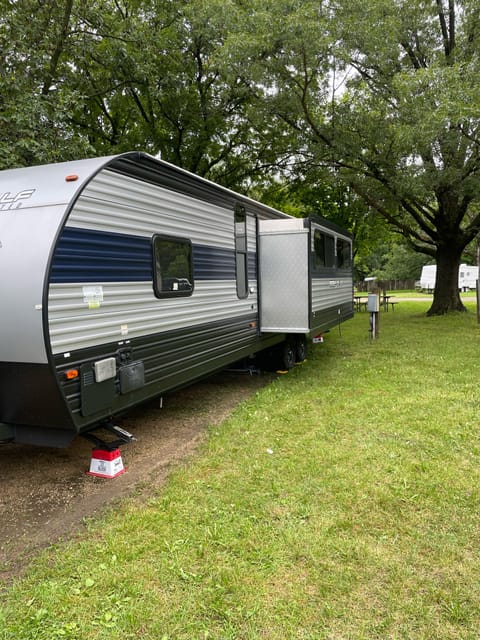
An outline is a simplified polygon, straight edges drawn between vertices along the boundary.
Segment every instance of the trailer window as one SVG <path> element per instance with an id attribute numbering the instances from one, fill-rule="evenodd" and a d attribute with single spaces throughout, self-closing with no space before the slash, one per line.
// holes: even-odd
<path id="1" fill-rule="evenodd" d="M 166 297 L 189 296 L 193 293 L 193 271 L 192 248 L 191 242 L 185 239 L 162 236 L 155 236 L 153 240 L 154 278 L 154 287 L 156 296 L 161 298 Z"/>
<path id="2" fill-rule="evenodd" d="M 317 229 L 314 232 L 314 268 L 319 269 L 326 267 L 334 267 L 335 263 L 335 245 L 333 236 L 324 233 Z"/>
<path id="3" fill-rule="evenodd" d="M 337 238 L 337 267 L 341 269 L 351 269 L 351 246 L 349 242 L 341 238 Z"/>
<path id="4" fill-rule="evenodd" d="M 237 297 L 244 298 L 248 296 L 248 265 L 246 213 L 244 208 L 236 205 L 234 213 L 235 235 L 236 272 Z"/>

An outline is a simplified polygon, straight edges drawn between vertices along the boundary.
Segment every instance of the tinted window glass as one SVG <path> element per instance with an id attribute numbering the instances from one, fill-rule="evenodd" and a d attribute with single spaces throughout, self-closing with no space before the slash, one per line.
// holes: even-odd
<path id="1" fill-rule="evenodd" d="M 247 261 L 248 257 L 247 248 L 247 235 L 246 214 L 243 207 L 237 206 L 234 213 L 235 229 L 235 242 L 236 264 L 236 274 L 237 294 L 239 298 L 245 298 L 248 294 L 248 266 Z"/>
<path id="2" fill-rule="evenodd" d="M 333 267 L 335 264 L 334 237 L 324 233 L 317 229 L 314 232 L 314 268 Z"/>
<path id="3" fill-rule="evenodd" d="M 314 267 L 316 268 L 325 267 L 325 242 L 324 235 L 318 230 L 314 230 Z"/>
<path id="4" fill-rule="evenodd" d="M 337 268 L 349 269 L 351 266 L 351 247 L 349 242 L 340 238 L 337 238 Z"/>
<path id="5" fill-rule="evenodd" d="M 330 267 L 335 267 L 335 244 L 334 237 L 329 235 L 325 235 L 325 245 L 326 249 L 325 252 L 325 259 L 326 263 L 325 266 Z"/>
<path id="6" fill-rule="evenodd" d="M 192 247 L 190 240 L 159 236 L 155 236 L 153 243 L 154 271 L 154 284 L 157 297 L 190 296 L 193 291 Z"/>

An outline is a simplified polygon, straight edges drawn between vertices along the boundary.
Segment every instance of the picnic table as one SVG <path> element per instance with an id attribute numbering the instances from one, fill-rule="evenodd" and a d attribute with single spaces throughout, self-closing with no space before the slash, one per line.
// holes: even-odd
<path id="1" fill-rule="evenodd" d="M 382 307 L 383 305 L 384 310 L 388 312 L 388 308 L 390 304 L 392 311 L 396 310 L 395 309 L 395 305 L 398 304 L 398 301 L 392 300 L 390 299 L 394 297 L 395 296 L 383 294 L 381 301 Z"/>
<path id="2" fill-rule="evenodd" d="M 356 311 L 367 310 L 368 300 L 368 295 L 363 294 L 354 294 L 354 306 Z M 389 306 L 393 312 L 395 309 L 395 305 L 397 305 L 398 301 L 391 299 L 395 296 L 388 294 L 383 294 L 380 299 L 380 303 L 384 310 L 388 312 Z"/>
<path id="3" fill-rule="evenodd" d="M 354 295 L 354 301 L 355 309 L 359 312 L 362 308 L 366 311 L 368 300 L 368 296 L 362 295 Z"/>

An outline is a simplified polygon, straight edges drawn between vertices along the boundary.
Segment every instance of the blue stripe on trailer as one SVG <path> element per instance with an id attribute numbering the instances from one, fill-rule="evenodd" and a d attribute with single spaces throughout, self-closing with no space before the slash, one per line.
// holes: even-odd
<path id="1" fill-rule="evenodd" d="M 62 232 L 57 243 L 52 263 L 50 282 L 55 283 L 96 282 L 151 281 L 153 277 L 151 239 L 137 236 L 75 228 L 65 227 Z"/>
<path id="2" fill-rule="evenodd" d="M 50 278 L 51 283 L 133 282 L 153 281 L 152 238 L 70 227 L 65 227 L 58 239 L 52 262 Z M 193 245 L 194 277 L 199 280 L 232 280 L 236 278 L 235 256 L 233 250 L 203 245 Z M 256 254 L 249 254 L 249 278 L 256 278 Z"/>
<path id="3" fill-rule="evenodd" d="M 235 280 L 236 276 L 235 256 L 233 250 L 225 249 L 217 247 L 211 247 L 203 245 L 193 245 L 194 278 L 200 280 Z"/>

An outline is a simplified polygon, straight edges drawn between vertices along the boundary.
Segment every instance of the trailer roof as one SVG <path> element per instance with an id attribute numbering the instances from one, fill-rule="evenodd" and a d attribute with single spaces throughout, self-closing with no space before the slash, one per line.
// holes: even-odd
<path id="1" fill-rule="evenodd" d="M 31 207 L 64 204 L 71 202 L 99 171 L 106 169 L 153 184 L 224 206 L 227 202 L 232 206 L 239 203 L 251 212 L 263 217 L 287 218 L 291 216 L 192 173 L 186 170 L 142 152 L 133 151 L 117 155 L 0 171 L 0 210 L 20 208 L 27 205 Z"/>
<path id="2" fill-rule="evenodd" d="M 142 152 L 131 152 L 115 157 L 109 164 L 109 168 L 123 174 L 130 176 L 176 191 L 180 192 L 221 205 L 229 202 L 232 206 L 237 203 L 242 204 L 251 211 L 263 216 L 287 218 L 291 216 L 220 185 L 167 162 Z"/>

